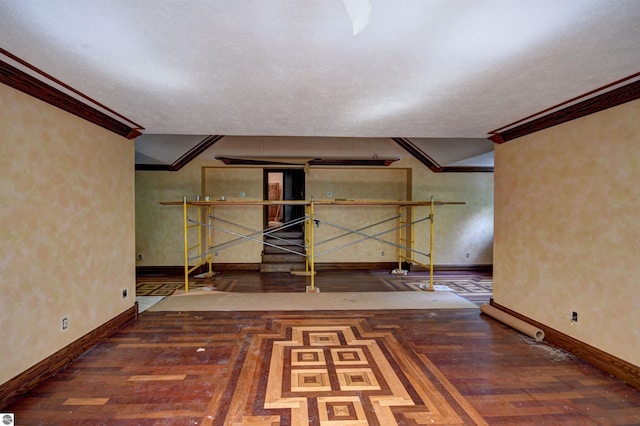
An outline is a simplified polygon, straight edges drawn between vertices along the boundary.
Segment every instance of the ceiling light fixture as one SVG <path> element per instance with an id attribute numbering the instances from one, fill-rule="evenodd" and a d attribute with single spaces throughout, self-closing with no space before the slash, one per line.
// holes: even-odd
<path id="1" fill-rule="evenodd" d="M 356 36 L 366 28 L 369 22 L 372 10 L 372 0 L 343 0 L 343 4 L 352 23 L 353 31 L 353 35 Z"/>

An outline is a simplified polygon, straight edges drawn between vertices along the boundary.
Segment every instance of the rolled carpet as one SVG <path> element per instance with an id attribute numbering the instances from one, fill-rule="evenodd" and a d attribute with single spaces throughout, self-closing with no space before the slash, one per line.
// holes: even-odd
<path id="1" fill-rule="evenodd" d="M 542 341 L 545 336 L 544 331 L 526 322 L 512 316 L 494 307 L 487 304 L 480 305 L 480 310 L 487 315 L 509 326 L 538 341 Z"/>

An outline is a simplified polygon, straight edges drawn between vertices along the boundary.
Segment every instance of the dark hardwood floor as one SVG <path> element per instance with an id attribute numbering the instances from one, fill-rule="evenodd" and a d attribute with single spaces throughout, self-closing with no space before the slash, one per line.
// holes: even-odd
<path id="1" fill-rule="evenodd" d="M 143 312 L 136 323 L 126 326 L 3 411 L 15 413 L 16 425 L 51 424 L 166 425 L 370 425 L 473 424 L 552 425 L 640 425 L 640 391 L 565 352 L 543 342 L 537 342 L 472 309 L 419 310 L 278 312 Z M 361 288 L 395 287 L 388 291 L 412 291 L 413 277 L 393 277 L 344 271 L 333 280 L 336 286 L 357 287 L 359 277 L 366 283 Z M 215 286 L 232 285 L 232 291 L 272 291 L 278 277 L 244 277 L 219 274 Z M 177 282 L 164 276 L 142 278 L 140 287 L 150 283 Z M 451 285 L 463 281 L 458 273 L 448 275 Z M 487 276 L 473 280 L 486 290 Z M 290 291 L 301 291 L 293 283 Z"/>
<path id="2" fill-rule="evenodd" d="M 392 291 L 420 291 L 420 285 L 429 285 L 429 272 L 411 272 L 404 276 L 392 275 L 389 271 L 363 270 L 324 270 L 316 274 L 315 285 L 324 292 L 369 292 Z M 212 278 L 192 278 L 189 285 L 192 290 L 204 287 L 213 287 L 217 290 L 235 292 L 270 293 L 305 292 L 310 279 L 308 277 L 292 275 L 288 273 L 263 273 L 230 271 L 217 274 Z M 488 303 L 492 295 L 492 277 L 490 273 L 472 272 L 453 272 L 439 271 L 434 274 L 434 284 L 447 286 L 458 294 L 478 304 Z M 137 296 L 153 295 L 166 296 L 184 288 L 184 277 L 164 275 L 138 277 Z"/>

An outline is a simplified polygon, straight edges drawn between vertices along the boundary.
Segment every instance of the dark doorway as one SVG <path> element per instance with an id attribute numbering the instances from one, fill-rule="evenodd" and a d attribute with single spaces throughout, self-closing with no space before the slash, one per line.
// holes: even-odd
<path id="1" fill-rule="evenodd" d="M 305 200 L 305 173 L 303 169 L 264 169 L 264 200 Z M 265 227 L 278 227 L 293 220 L 304 217 L 305 211 L 303 206 L 282 205 L 280 206 L 266 206 L 265 211 Z M 302 223 L 286 228 L 289 230 L 302 230 L 303 226 Z"/>

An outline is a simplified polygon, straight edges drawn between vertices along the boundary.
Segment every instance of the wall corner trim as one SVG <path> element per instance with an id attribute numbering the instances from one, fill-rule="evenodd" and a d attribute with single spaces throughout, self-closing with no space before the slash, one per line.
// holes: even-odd
<path id="1" fill-rule="evenodd" d="M 178 171 L 218 141 L 224 137 L 224 135 L 209 135 L 174 162 L 171 164 L 136 164 L 134 169 L 141 171 Z"/>
<path id="2" fill-rule="evenodd" d="M 57 371 L 65 367 L 82 354 L 132 321 L 136 320 L 138 316 L 138 306 L 137 301 L 132 307 L 76 340 L 8 381 L 0 385 L 0 411 L 12 403 L 21 396 L 47 379 Z"/>
<path id="3" fill-rule="evenodd" d="M 414 142 L 407 138 L 392 137 L 391 139 L 404 149 L 434 173 L 494 173 L 494 167 L 476 166 L 442 166 L 439 164 L 425 152 L 417 146 Z"/>
<path id="4" fill-rule="evenodd" d="M 42 71 L 0 47 L 0 82 L 6 85 L 74 115 L 114 133 L 129 139 L 133 139 L 142 134 L 143 127 L 60 81 Z M 12 61 L 20 66 L 24 67 L 41 76 L 42 80 L 3 60 L 3 58 Z M 79 96 L 79 99 L 60 89 L 51 85 L 56 85 Z"/>
<path id="5" fill-rule="evenodd" d="M 497 303 L 491 298 L 490 305 L 500 310 L 543 330 L 545 334 L 545 341 L 568 351 L 587 362 L 611 374 L 633 386 L 640 389 L 640 367 L 630 363 L 561 332 L 527 317 L 519 313 Z"/>
<path id="6" fill-rule="evenodd" d="M 497 144 L 501 144 L 575 119 L 583 117 L 629 102 L 640 99 L 640 80 L 631 81 L 640 77 L 640 72 L 632 75 L 559 104 L 495 130 L 490 131 L 488 139 Z M 623 83 L 626 83 L 619 87 L 614 87 Z M 596 93 L 600 94 L 589 98 Z M 584 100 L 573 104 L 580 99 Z M 604 90 L 610 90 L 603 93 Z"/>

